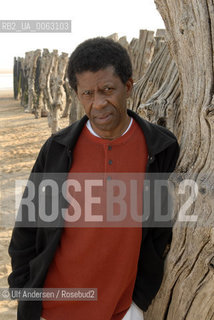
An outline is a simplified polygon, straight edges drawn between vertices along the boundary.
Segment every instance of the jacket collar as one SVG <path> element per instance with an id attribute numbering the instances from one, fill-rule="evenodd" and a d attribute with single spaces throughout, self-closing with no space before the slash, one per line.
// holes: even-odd
<path id="1" fill-rule="evenodd" d="M 168 130 L 163 127 L 157 125 L 149 122 L 142 118 L 133 111 L 128 109 L 127 111 L 128 115 L 132 117 L 138 124 L 141 128 L 144 134 L 147 145 L 149 156 L 154 156 L 167 148 L 171 144 L 175 143 L 176 139 L 174 135 Z M 85 116 L 68 127 L 52 135 L 52 139 L 57 142 L 69 148 L 69 149 L 73 149 L 83 128 L 89 118 L 85 114 Z"/>
<path id="2" fill-rule="evenodd" d="M 74 147 L 81 132 L 88 119 L 88 118 L 85 114 L 81 119 L 74 122 L 74 123 L 67 127 L 52 135 L 52 139 L 60 144 L 61 144 L 71 149 Z"/>

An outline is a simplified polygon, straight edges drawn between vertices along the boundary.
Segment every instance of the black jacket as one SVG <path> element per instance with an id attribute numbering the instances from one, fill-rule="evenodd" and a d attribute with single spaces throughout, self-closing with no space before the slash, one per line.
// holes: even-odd
<path id="1" fill-rule="evenodd" d="M 9 248 L 9 253 L 12 259 L 12 272 L 9 276 L 8 280 L 10 288 L 42 288 L 49 267 L 59 243 L 63 228 L 55 226 L 51 228 L 39 228 L 34 225 L 30 228 L 26 228 L 17 224 L 14 228 Z M 160 287 L 163 275 L 164 260 L 163 255 L 165 249 L 171 240 L 171 228 L 155 227 L 150 227 L 142 227 L 142 241 L 139 259 L 137 276 L 133 296 L 133 300 L 142 310 L 146 311 L 152 300 L 155 296 Z M 88 118 L 85 115 L 81 120 L 77 121 L 70 126 L 51 136 L 42 147 L 36 161 L 29 179 L 35 182 L 34 173 L 50 174 L 61 173 L 67 174 L 72 165 L 72 155 L 75 145 L 82 130 Z M 146 140 L 149 155 L 146 172 L 159 172 L 170 173 L 174 170 L 179 153 L 179 147 L 176 139 L 172 133 L 164 128 L 150 123 L 144 120 L 132 111 L 128 110 L 128 114 L 135 119 L 142 129 Z M 18 310 L 18 320 L 39 320 L 42 309 L 42 301 L 19 301 Z"/>

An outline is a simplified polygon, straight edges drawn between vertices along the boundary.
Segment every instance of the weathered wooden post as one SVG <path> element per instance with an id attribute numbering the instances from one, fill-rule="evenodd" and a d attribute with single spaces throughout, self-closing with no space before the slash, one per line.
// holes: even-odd
<path id="1" fill-rule="evenodd" d="M 198 187 L 198 193 L 193 203 L 187 211 L 188 219 L 194 218 L 196 222 L 179 222 L 179 215 L 173 228 L 173 239 L 170 251 L 166 260 L 164 280 L 157 296 L 145 316 L 145 320 L 214 320 L 214 155 L 214 72 L 213 68 L 214 20 L 214 3 L 210 0 L 155 0 L 158 9 L 162 16 L 165 23 L 169 48 L 173 58 L 176 63 L 179 77 L 181 94 L 179 106 L 179 118 L 176 125 L 181 147 L 180 157 L 177 168 L 177 174 L 181 178 L 179 182 L 175 178 L 176 188 L 176 201 L 175 205 L 177 214 L 184 204 L 190 197 L 190 191 L 187 187 L 184 194 L 178 189 L 182 182 L 182 177 L 192 179 L 193 175 Z"/>
<path id="2" fill-rule="evenodd" d="M 65 91 L 63 86 L 65 73 L 68 61 L 68 54 L 63 52 L 58 58 L 58 60 L 56 64 L 56 70 L 53 74 L 52 93 L 52 104 L 50 105 L 49 116 L 50 125 L 52 132 L 53 133 L 57 132 L 60 128 L 59 127 L 59 122 L 60 112 L 62 113 L 63 110 L 65 105 L 65 100 L 66 96 Z"/>
<path id="3" fill-rule="evenodd" d="M 35 80 L 37 61 L 38 59 L 41 55 L 41 50 L 37 49 L 39 50 L 29 52 L 29 60 L 27 61 L 28 65 L 28 106 L 25 112 L 33 112 L 36 102 L 35 84 Z"/>

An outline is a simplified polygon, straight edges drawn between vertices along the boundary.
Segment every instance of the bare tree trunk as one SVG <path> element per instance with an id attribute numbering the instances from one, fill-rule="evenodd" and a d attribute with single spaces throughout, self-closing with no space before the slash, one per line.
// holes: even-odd
<path id="1" fill-rule="evenodd" d="M 180 128 L 179 126 L 181 151 L 177 169 L 177 173 L 182 180 L 182 173 L 189 178 L 195 177 L 199 191 L 193 205 L 188 210 L 189 220 L 193 217 L 197 218 L 195 223 L 188 221 L 181 223 L 178 215 L 173 231 L 173 241 L 165 265 L 165 273 L 161 288 L 145 316 L 145 320 L 214 320 L 214 314 L 214 179 L 214 100 L 213 95 L 214 91 L 213 80 L 214 5 L 212 0 L 156 0 L 155 2 L 164 20 L 167 31 L 167 37 L 170 51 L 177 65 L 180 83 L 181 95 L 181 101 L 179 106 L 180 118 Z M 185 189 L 186 192 L 182 198 L 178 191 L 179 183 L 175 178 L 176 188 L 176 213 L 180 210 L 185 201 L 189 199 L 189 191 Z"/>

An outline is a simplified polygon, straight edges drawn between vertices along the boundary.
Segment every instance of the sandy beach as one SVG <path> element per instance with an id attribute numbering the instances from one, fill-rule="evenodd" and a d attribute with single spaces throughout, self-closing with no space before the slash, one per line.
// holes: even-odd
<path id="1" fill-rule="evenodd" d="M 24 113 L 24 110 L 19 101 L 13 99 L 13 95 L 12 91 L 0 91 L 0 129 L 1 143 L 0 172 L 1 176 L 0 211 L 0 255 L 1 259 L 0 268 L 0 288 L 8 288 L 7 277 L 11 271 L 10 258 L 8 255 L 8 247 L 15 218 L 15 183 L 16 179 L 27 179 L 41 146 L 50 135 L 50 130 L 48 127 L 47 118 L 35 119 L 33 114 Z M 16 301 L 6 301 L 1 298 L 0 305 L 0 320 L 16 320 Z M 68 125 L 68 121 L 67 119 L 60 122 L 61 127 Z"/>

